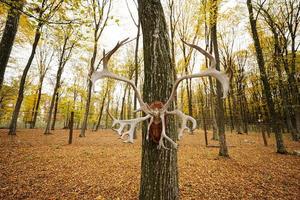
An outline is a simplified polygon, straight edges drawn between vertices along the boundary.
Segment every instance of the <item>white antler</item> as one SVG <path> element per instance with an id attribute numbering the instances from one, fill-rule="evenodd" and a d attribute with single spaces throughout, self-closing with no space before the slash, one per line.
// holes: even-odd
<path id="1" fill-rule="evenodd" d="M 178 131 L 178 140 L 180 140 L 183 134 L 184 130 L 186 130 L 186 129 L 190 132 L 196 129 L 197 124 L 196 120 L 192 117 L 188 115 L 185 114 L 179 110 L 175 110 L 173 111 L 168 111 L 165 113 L 169 114 L 176 115 L 180 118 L 181 118 L 182 122 L 181 120 L 181 126 Z M 193 125 L 192 128 L 192 130 L 187 126 L 187 122 L 190 121 L 191 121 Z"/>
<path id="2" fill-rule="evenodd" d="M 161 135 L 158 146 L 157 148 L 160 149 L 162 148 L 167 149 L 164 144 L 163 141 L 164 138 L 170 142 L 176 150 L 178 145 L 172 140 L 172 139 L 167 136 L 165 131 L 166 131 L 165 119 L 165 115 L 163 112 L 160 116 L 161 121 L 162 125 L 162 130 Z"/>
<path id="3" fill-rule="evenodd" d="M 211 66 L 206 70 L 196 74 L 188 75 L 181 77 L 178 79 L 176 81 L 173 86 L 171 94 L 168 100 L 162 109 L 162 111 L 166 111 L 173 100 L 176 94 L 176 91 L 179 84 L 182 80 L 186 79 L 202 77 L 207 76 L 215 77 L 222 85 L 223 89 L 223 97 L 224 99 L 227 95 L 229 90 L 229 79 L 227 75 L 226 74 L 215 69 L 216 62 L 214 57 L 209 53 L 200 47 L 196 45 L 192 44 L 190 44 L 182 40 L 185 44 L 193 48 L 194 48 L 203 54 L 204 56 L 208 57 L 211 62 Z"/>
<path id="4" fill-rule="evenodd" d="M 96 71 L 92 74 L 91 79 L 91 80 L 93 83 L 93 89 L 95 92 L 94 87 L 95 83 L 97 80 L 105 78 L 105 77 L 110 78 L 128 83 L 129 84 L 132 86 L 136 94 L 136 96 L 140 104 L 140 109 L 146 113 L 147 114 L 149 114 L 149 109 L 147 105 L 148 104 L 145 104 L 141 97 L 140 93 L 136 87 L 133 81 L 121 76 L 115 74 L 109 71 L 107 67 L 110 57 L 123 45 L 124 45 L 128 38 L 118 43 L 117 44 L 111 51 L 106 54 L 104 50 L 103 61 L 103 70 L 101 71 Z"/>
<path id="5" fill-rule="evenodd" d="M 119 120 L 115 118 L 108 112 L 109 116 L 113 119 L 113 122 L 112 127 L 118 124 L 119 124 L 119 128 L 117 129 L 112 129 L 114 130 L 119 134 L 121 139 L 124 139 L 125 136 L 128 135 L 128 139 L 125 141 L 124 142 L 128 143 L 133 143 L 133 139 L 134 133 L 136 126 L 138 123 L 148 119 L 152 116 L 151 115 L 147 115 L 144 117 L 137 118 L 129 120 Z M 124 128 L 128 125 L 130 126 L 128 131 L 127 132 L 123 132 Z"/>

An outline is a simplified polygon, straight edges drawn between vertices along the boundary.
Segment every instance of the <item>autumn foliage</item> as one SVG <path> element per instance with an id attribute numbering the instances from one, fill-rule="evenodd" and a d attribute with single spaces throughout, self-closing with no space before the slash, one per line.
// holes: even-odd
<path id="1" fill-rule="evenodd" d="M 82 138 L 75 137 L 73 145 L 67 145 L 68 139 L 68 132 L 64 130 L 58 130 L 49 135 L 43 135 L 43 130 L 27 130 L 23 129 L 18 132 L 16 137 L 7 136 L 7 130 L 0 130 L 0 199 L 127 199 L 137 199 L 139 187 L 141 150 L 140 137 L 138 132 L 138 140 L 132 145 L 122 143 L 112 131 L 103 130 L 96 132 L 87 132 L 88 137 Z M 178 155 L 179 161 L 179 175 L 180 195 L 181 199 L 298 199 L 300 192 L 300 157 L 289 155 L 281 155 L 274 153 L 274 139 L 272 134 L 269 140 L 269 146 L 264 148 L 261 136 L 255 132 L 248 135 L 240 135 L 227 133 L 231 158 L 227 159 L 217 157 L 219 148 L 205 147 L 203 131 L 197 130 L 194 135 L 187 135 L 179 143 Z M 287 149 L 291 152 L 300 148 L 299 142 L 293 142 L 285 135 Z M 218 145 L 210 140 L 210 146 Z M 74 131 L 77 136 L 79 131 Z"/>

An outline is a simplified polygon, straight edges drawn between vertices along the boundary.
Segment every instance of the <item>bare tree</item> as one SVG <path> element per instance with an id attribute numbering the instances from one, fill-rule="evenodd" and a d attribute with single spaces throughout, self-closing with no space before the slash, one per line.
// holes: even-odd
<path id="1" fill-rule="evenodd" d="M 218 81 L 217 83 L 217 89 L 216 110 L 216 116 L 218 127 L 219 140 L 220 144 L 219 155 L 222 156 L 227 157 L 229 156 L 226 141 L 225 133 L 224 112 L 224 107 L 222 97 L 222 86 Z M 216 69 L 220 71 L 220 61 L 218 49 L 217 30 L 217 26 L 218 6 L 218 0 L 211 0 L 211 29 L 211 38 L 213 45 L 214 53 L 216 61 Z"/>
<path id="2" fill-rule="evenodd" d="M 55 105 L 55 100 L 57 96 L 58 99 L 58 91 L 61 85 L 61 77 L 65 67 L 67 63 L 70 59 L 74 48 L 76 43 L 76 40 L 72 40 L 71 36 L 74 34 L 74 30 L 71 26 L 67 28 L 62 27 L 63 37 L 62 39 L 63 43 L 62 45 L 58 47 L 59 63 L 57 72 L 55 85 L 53 90 L 53 94 L 51 99 L 47 120 L 47 124 L 45 129 L 44 134 L 50 134 L 50 128 L 52 117 L 52 115 L 53 109 Z"/>
<path id="3" fill-rule="evenodd" d="M 34 43 L 33 41 L 31 53 L 23 72 L 20 83 L 19 88 L 18 95 L 14 110 L 12 116 L 8 134 L 11 135 L 16 135 L 17 121 L 22 103 L 24 96 L 24 94 L 25 84 L 28 72 L 30 68 L 35 55 L 36 51 L 41 35 L 42 28 L 48 20 L 50 20 L 59 9 L 61 6 L 64 0 L 60 0 L 48 2 L 48 0 L 42 0 L 40 6 L 37 19 L 38 19 L 38 23 L 35 30 Z"/>
<path id="4" fill-rule="evenodd" d="M 37 99 L 35 104 L 34 105 L 33 117 L 31 125 L 30 129 L 31 128 L 35 128 L 36 123 L 39 110 L 40 103 L 42 94 L 42 89 L 44 80 L 46 73 L 50 67 L 50 65 L 52 61 L 54 55 L 54 51 L 53 50 L 51 54 L 50 52 L 50 56 L 47 60 L 48 55 L 49 57 L 48 47 L 43 46 L 45 47 L 39 47 L 39 52 L 37 58 L 37 63 L 39 74 L 39 79 L 37 95 Z"/>
<path id="5" fill-rule="evenodd" d="M 270 84 L 266 75 L 265 62 L 263 54 L 257 29 L 257 17 L 254 15 L 252 2 L 251 0 L 247 0 L 247 5 L 249 14 L 249 18 L 251 29 L 252 37 L 253 39 L 256 52 L 257 61 L 260 72 L 260 78 L 262 82 L 263 86 L 264 95 L 266 99 L 270 118 L 272 127 L 275 134 L 277 148 L 277 152 L 283 154 L 287 153 L 283 141 L 282 133 L 279 131 L 278 122 L 278 114 L 275 110 L 274 102 L 272 97 Z"/>
<path id="6" fill-rule="evenodd" d="M 98 52 L 98 43 L 101 36 L 107 24 L 110 14 L 112 2 L 112 0 L 91 0 L 91 5 L 92 9 L 91 9 L 93 20 L 93 32 L 94 30 L 93 39 L 93 52 L 92 57 L 90 63 L 88 76 L 90 77 L 94 71 L 95 69 L 95 65 L 96 59 Z M 87 93 L 87 97 L 84 116 L 79 137 L 85 137 L 85 132 L 87 128 L 88 116 L 89 115 L 91 99 L 92 83 L 88 77 L 87 82 L 88 82 Z"/>

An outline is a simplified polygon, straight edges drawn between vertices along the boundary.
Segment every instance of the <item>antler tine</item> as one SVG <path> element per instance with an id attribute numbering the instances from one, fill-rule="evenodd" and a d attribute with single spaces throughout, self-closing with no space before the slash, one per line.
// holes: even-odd
<path id="1" fill-rule="evenodd" d="M 110 58 L 122 45 L 124 45 L 129 38 L 127 38 L 123 40 L 118 42 L 114 48 L 106 54 L 105 53 L 105 49 L 103 52 L 103 67 L 106 68 L 107 68 L 107 65 Z"/>
<path id="2" fill-rule="evenodd" d="M 215 68 L 216 64 L 216 60 L 215 59 L 210 53 L 198 46 L 193 44 L 188 43 L 181 38 L 181 41 L 185 44 L 199 51 L 200 52 L 210 60 L 211 64 L 209 68 Z"/>
<path id="3" fill-rule="evenodd" d="M 95 82 L 99 79 L 106 78 L 104 77 L 110 78 L 128 83 L 129 84 L 132 86 L 136 94 L 136 95 L 141 107 L 140 109 L 146 113 L 149 114 L 149 109 L 142 99 L 141 95 L 134 83 L 133 81 L 121 76 L 115 74 L 109 71 L 107 67 L 109 59 L 120 47 L 126 43 L 129 38 L 127 38 L 117 43 L 115 47 L 110 51 L 109 51 L 106 55 L 104 50 L 103 65 L 103 70 L 101 71 L 96 71 L 92 74 L 90 79 L 93 83 L 93 87 L 94 89 Z"/>
<path id="4" fill-rule="evenodd" d="M 223 92 L 223 97 L 224 99 L 227 95 L 229 90 L 229 79 L 227 75 L 226 74 L 215 69 L 216 62 L 214 57 L 209 53 L 200 47 L 193 44 L 190 44 L 182 40 L 184 43 L 191 47 L 196 49 L 197 50 L 205 56 L 209 58 L 211 62 L 211 66 L 208 69 L 197 74 L 193 74 L 184 76 L 177 79 L 173 86 L 171 94 L 169 98 L 166 103 L 162 109 L 162 110 L 166 111 L 173 100 L 174 96 L 175 98 L 177 88 L 180 82 L 185 79 L 195 78 L 199 77 L 210 76 L 214 77 L 222 84 Z"/>
<path id="5" fill-rule="evenodd" d="M 125 136 L 128 135 L 128 138 L 125 142 L 133 143 L 133 138 L 135 129 L 138 123 L 146 120 L 150 118 L 152 116 L 150 115 L 146 115 L 146 116 L 133 119 L 127 120 L 119 120 L 115 118 L 108 112 L 109 116 L 113 119 L 113 125 L 111 126 L 116 126 L 114 125 L 119 124 L 119 128 L 117 129 L 112 129 L 115 131 L 119 134 L 121 139 L 124 139 Z M 128 124 L 130 126 L 128 131 L 127 132 L 123 132 L 123 131 Z"/>
<path id="6" fill-rule="evenodd" d="M 190 133 L 193 130 L 195 130 L 197 125 L 197 121 L 192 117 L 188 115 L 185 114 L 179 110 L 175 110 L 173 111 L 169 111 L 165 112 L 168 114 L 177 115 L 180 119 L 181 117 L 181 127 L 179 128 L 178 135 L 178 140 L 180 140 L 183 134 L 184 130 L 186 130 L 187 129 Z M 192 122 L 192 130 L 187 126 L 187 122 L 190 121 Z"/>

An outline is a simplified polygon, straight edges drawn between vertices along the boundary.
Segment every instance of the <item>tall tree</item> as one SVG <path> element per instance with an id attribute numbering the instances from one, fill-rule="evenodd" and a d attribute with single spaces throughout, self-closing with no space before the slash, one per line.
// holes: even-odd
<path id="1" fill-rule="evenodd" d="M 91 0 L 92 10 L 91 9 L 93 20 L 93 52 L 90 63 L 88 76 L 90 77 L 94 71 L 95 69 L 95 64 L 98 51 L 98 44 L 99 40 L 107 24 L 110 14 L 112 2 L 112 0 Z M 88 78 L 87 96 L 85 110 L 84 116 L 79 137 L 85 137 L 85 132 L 87 128 L 87 125 L 90 108 L 91 98 L 92 87 L 92 83 L 90 79 Z"/>
<path id="2" fill-rule="evenodd" d="M 278 23 L 274 20 L 276 19 L 271 12 L 271 11 L 266 10 L 262 4 L 259 8 L 262 12 L 262 16 L 263 16 L 271 31 L 273 35 L 273 54 L 272 63 L 277 72 L 278 85 L 283 107 L 283 109 L 286 120 L 288 130 L 292 133 L 292 138 L 294 141 L 298 141 L 299 139 L 297 130 L 292 122 L 292 112 L 291 107 L 287 104 L 290 104 L 290 101 L 288 97 L 288 90 L 285 88 L 284 81 L 282 74 L 281 64 L 283 64 L 284 66 L 283 48 L 286 48 L 285 45 L 281 45 L 280 38 L 280 30 L 284 29 L 279 25 L 282 23 Z M 297 89 L 298 91 L 297 87 L 293 87 Z M 297 94 L 295 95 L 297 99 Z"/>
<path id="3" fill-rule="evenodd" d="M 56 82 L 53 90 L 53 94 L 51 100 L 48 114 L 47 123 L 44 133 L 45 134 L 50 134 L 50 126 L 52 118 L 52 114 L 56 98 L 58 101 L 58 91 L 61 85 L 61 77 L 65 67 L 67 63 L 70 59 L 72 54 L 72 52 L 76 43 L 76 40 L 72 40 L 72 35 L 74 35 L 74 30 L 73 28 L 70 24 L 69 27 L 61 27 L 61 32 L 63 32 L 62 38 L 63 44 L 58 46 L 59 63 L 56 76 Z"/>
<path id="4" fill-rule="evenodd" d="M 107 98 L 108 94 L 110 91 L 109 83 L 108 80 L 106 86 L 105 90 L 104 95 L 102 98 L 99 115 L 98 118 L 96 125 L 93 131 L 97 131 L 100 125 L 103 114 L 104 106 L 105 106 L 105 102 Z"/>
<path id="5" fill-rule="evenodd" d="M 169 42 L 169 36 L 163 9 L 160 1 L 156 0 L 138 0 L 139 6 L 139 14 L 143 35 L 144 63 L 144 83 L 143 90 L 144 102 L 150 103 L 154 101 L 159 101 L 166 102 L 171 93 L 172 85 L 174 81 L 174 66 L 171 57 Z M 177 156 L 177 152 L 175 149 L 165 150 L 158 150 L 156 144 L 146 141 L 146 136 L 147 128 L 145 124 L 143 127 L 142 148 L 142 152 L 141 179 L 139 199 L 179 199 L 178 182 Z M 169 137 L 174 140 L 176 139 L 175 123 L 173 119 L 167 118 L 167 128 L 166 130 Z"/>
<path id="6" fill-rule="evenodd" d="M 276 140 L 277 152 L 283 154 L 287 153 L 287 152 L 284 145 L 283 140 L 282 134 L 279 129 L 278 118 L 278 114 L 275 109 L 274 102 L 272 97 L 270 84 L 266 73 L 265 62 L 262 49 L 261 46 L 257 28 L 257 17 L 254 16 L 252 1 L 251 0 L 247 0 L 247 6 L 249 14 L 249 18 L 251 29 L 252 37 L 253 39 L 256 52 L 256 56 L 259 69 L 260 73 L 260 78 L 262 82 L 264 96 L 265 96 L 272 127 L 273 131 L 274 131 Z"/>
<path id="7" fill-rule="evenodd" d="M 38 22 L 35 31 L 34 41 L 33 42 L 31 51 L 30 56 L 24 69 L 19 86 L 18 96 L 17 99 L 13 113 L 10 124 L 8 134 L 11 135 L 16 135 L 17 121 L 21 107 L 23 100 L 24 96 L 25 84 L 28 72 L 30 68 L 35 55 L 38 44 L 41 36 L 41 32 L 42 28 L 47 21 L 51 19 L 58 10 L 62 4 L 63 0 L 54 1 L 48 2 L 48 0 L 42 0 L 41 3 L 40 7 L 38 9 L 38 18 L 37 16 Z"/>
<path id="8" fill-rule="evenodd" d="M 5 72 L 10 55 L 14 42 L 16 34 L 18 30 L 19 24 L 20 14 L 20 10 L 22 10 L 24 4 L 24 0 L 12 0 L 13 6 L 10 7 L 7 14 L 7 18 L 6 23 L 2 37 L 0 44 L 0 53 L 1 51 L 0 58 L 0 91 L 1 89 L 3 84 Z"/>
<path id="9" fill-rule="evenodd" d="M 52 52 L 50 57 L 48 60 L 47 57 L 49 52 L 48 51 L 48 47 L 44 47 L 47 46 L 43 44 L 43 48 L 42 46 L 39 50 L 37 61 L 38 59 L 37 63 L 39 74 L 39 81 L 38 85 L 37 98 L 36 102 L 34 106 L 33 117 L 31 125 L 30 129 L 31 128 L 35 128 L 37 117 L 39 110 L 40 103 L 42 94 L 42 89 L 44 80 L 46 73 L 48 70 L 52 61 L 52 60 L 54 53 L 55 52 Z"/>
<path id="10" fill-rule="evenodd" d="M 229 157 L 225 134 L 224 111 L 224 108 L 222 96 L 222 87 L 221 83 L 217 82 L 217 88 L 216 109 L 216 116 L 218 128 L 219 140 L 220 145 L 219 154 L 220 156 Z M 218 7 L 218 0 L 211 0 L 211 14 L 210 18 L 211 34 L 211 39 L 213 44 L 213 48 L 216 61 L 216 69 L 220 71 L 220 60 L 218 48 L 217 31 L 217 27 Z"/>

